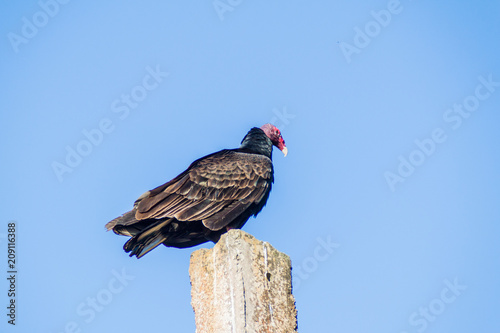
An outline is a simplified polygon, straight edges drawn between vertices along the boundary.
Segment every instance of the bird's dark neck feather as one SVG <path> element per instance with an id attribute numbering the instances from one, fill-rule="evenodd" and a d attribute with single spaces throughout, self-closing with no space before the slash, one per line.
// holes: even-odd
<path id="1" fill-rule="evenodd" d="M 247 149 L 253 152 L 261 154 L 266 156 L 272 159 L 272 153 L 273 145 L 271 141 L 264 132 L 264 131 L 259 128 L 254 127 L 248 132 L 242 141 L 240 149 Z"/>

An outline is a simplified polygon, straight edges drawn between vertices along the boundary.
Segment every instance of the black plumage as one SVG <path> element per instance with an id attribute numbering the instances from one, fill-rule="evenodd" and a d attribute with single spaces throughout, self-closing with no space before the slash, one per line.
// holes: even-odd
<path id="1" fill-rule="evenodd" d="M 226 149 L 203 157 L 195 161 L 182 173 L 170 181 L 145 193 L 136 200 L 132 210 L 106 224 L 106 228 L 118 234 L 132 237 L 124 244 L 124 250 L 139 258 L 161 244 L 170 247 L 184 248 L 201 244 L 208 241 L 216 242 L 224 232 L 232 228 L 241 228 L 251 216 L 256 216 L 266 204 L 274 178 L 272 159 L 272 149 L 274 145 L 287 154 L 287 148 L 279 130 L 270 123 L 258 128 L 252 128 L 243 139 L 240 147 L 236 149 Z"/>

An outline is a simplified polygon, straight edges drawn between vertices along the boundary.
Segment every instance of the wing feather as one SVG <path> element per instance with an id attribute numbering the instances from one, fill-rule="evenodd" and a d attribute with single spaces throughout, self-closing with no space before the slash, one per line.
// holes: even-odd
<path id="1" fill-rule="evenodd" d="M 253 204 L 258 204 L 263 198 L 266 192 L 270 190 L 273 179 L 272 161 L 264 155 L 244 153 L 233 150 L 224 150 L 195 161 L 187 170 L 169 182 L 150 191 L 137 200 L 135 216 L 138 220 L 154 218 L 175 218 L 180 221 L 188 221 L 203 220 L 204 225 L 213 230 L 218 230 L 226 226 Z"/>
<path id="2" fill-rule="evenodd" d="M 233 201 L 227 208 L 222 211 L 215 214 L 209 218 L 202 220 L 203 224 L 208 228 L 212 230 L 219 230 L 226 226 L 244 211 L 251 205 L 251 202 L 244 203 L 237 201 Z"/>

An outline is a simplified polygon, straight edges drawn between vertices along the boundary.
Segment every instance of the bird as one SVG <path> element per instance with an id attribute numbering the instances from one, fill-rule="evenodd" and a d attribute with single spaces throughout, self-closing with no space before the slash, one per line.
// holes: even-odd
<path id="1" fill-rule="evenodd" d="M 135 201 L 132 209 L 104 225 L 108 231 L 112 229 L 115 234 L 131 237 L 122 247 L 131 257 L 140 258 L 161 244 L 176 248 L 188 248 L 211 241 L 216 243 L 223 233 L 231 229 L 241 229 L 251 216 L 257 216 L 267 202 L 274 180 L 272 157 L 273 145 L 281 150 L 286 158 L 288 151 L 280 130 L 275 126 L 268 123 L 259 128 L 255 127 L 251 128 L 242 140 L 239 148 L 221 150 L 195 160 L 185 171 L 166 183 L 146 192 Z"/>

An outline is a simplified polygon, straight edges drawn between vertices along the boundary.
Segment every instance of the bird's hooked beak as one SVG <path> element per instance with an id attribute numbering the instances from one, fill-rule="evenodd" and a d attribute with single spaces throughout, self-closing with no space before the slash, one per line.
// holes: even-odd
<path id="1" fill-rule="evenodd" d="M 285 158 L 287 156 L 288 152 L 288 150 L 285 144 L 284 139 L 283 139 L 280 134 L 279 140 L 278 138 L 277 148 L 281 150 L 283 153 Z"/>

